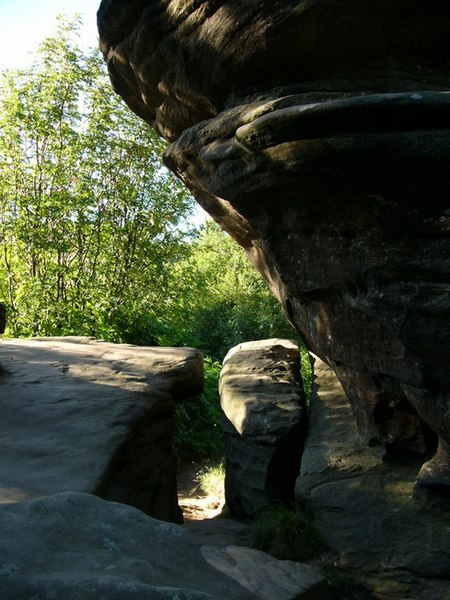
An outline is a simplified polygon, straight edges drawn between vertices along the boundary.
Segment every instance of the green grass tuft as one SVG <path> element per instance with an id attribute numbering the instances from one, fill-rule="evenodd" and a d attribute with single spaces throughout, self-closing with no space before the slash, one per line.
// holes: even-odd
<path id="1" fill-rule="evenodd" d="M 213 463 L 203 468 L 196 478 L 203 493 L 207 496 L 213 496 L 219 499 L 224 499 L 225 466 L 223 462 Z"/>
<path id="2" fill-rule="evenodd" d="M 263 512 L 250 523 L 248 534 L 248 542 L 251 547 L 268 553 L 281 560 L 303 561 L 317 556 L 326 551 L 327 547 L 313 526 L 311 521 L 305 517 L 288 508 L 279 506 L 272 506 Z"/>

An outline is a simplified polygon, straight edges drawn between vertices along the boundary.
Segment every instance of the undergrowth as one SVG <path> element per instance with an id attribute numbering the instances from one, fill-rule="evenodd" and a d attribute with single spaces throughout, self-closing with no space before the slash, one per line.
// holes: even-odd
<path id="1" fill-rule="evenodd" d="M 309 354 L 308 350 L 302 341 L 299 341 L 300 355 L 300 365 L 302 380 L 306 403 L 309 407 L 312 385 L 312 371 L 311 358 Z"/>
<path id="2" fill-rule="evenodd" d="M 223 438 L 220 420 L 221 410 L 218 389 L 218 381 L 222 364 L 209 357 L 204 358 L 204 369 L 205 385 L 204 392 L 198 397 L 185 401 L 177 405 L 177 428 L 174 440 L 174 444 L 180 457 L 190 460 L 206 459 L 213 460 L 220 460 L 223 455 Z"/>
<path id="3" fill-rule="evenodd" d="M 263 511 L 249 524 L 248 535 L 248 542 L 251 547 L 268 553 L 280 560 L 289 560 L 301 562 L 319 555 L 327 549 L 325 544 L 309 519 L 289 508 L 275 505 Z"/>

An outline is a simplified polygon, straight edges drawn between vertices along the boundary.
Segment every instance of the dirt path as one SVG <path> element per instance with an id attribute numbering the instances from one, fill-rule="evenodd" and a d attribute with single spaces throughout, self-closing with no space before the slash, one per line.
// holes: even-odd
<path id="1" fill-rule="evenodd" d="M 196 521 L 202 521 L 207 519 L 211 519 L 220 515 L 223 507 L 224 501 L 223 495 L 205 495 L 202 491 L 199 484 L 198 477 L 204 465 L 200 463 L 185 463 L 180 466 L 178 476 L 178 501 L 180 506 L 183 511 L 185 523 Z"/>
<path id="2" fill-rule="evenodd" d="M 224 491 L 219 491 L 212 495 L 204 495 L 199 485 L 198 476 L 204 467 L 203 463 L 186 463 L 180 466 L 178 476 L 178 502 L 184 513 L 184 527 L 200 546 L 205 545 L 210 546 L 225 547 L 229 545 L 237 545 L 244 546 L 248 544 L 246 536 L 247 526 L 225 516 L 222 511 L 224 504 Z"/>

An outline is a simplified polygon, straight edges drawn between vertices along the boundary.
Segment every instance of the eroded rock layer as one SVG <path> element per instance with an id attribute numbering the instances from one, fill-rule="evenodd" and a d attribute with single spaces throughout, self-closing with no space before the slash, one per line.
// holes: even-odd
<path id="1" fill-rule="evenodd" d="M 335 374 L 328 365 L 315 358 L 310 420 L 302 461 L 301 472 L 296 484 L 296 493 L 299 506 L 307 505 L 314 515 L 314 524 L 327 544 L 337 552 L 335 566 L 353 576 L 374 594 L 368 597 L 378 599 L 447 600 L 450 596 L 450 551 L 448 523 L 450 515 L 449 496 L 442 489 L 441 494 L 414 486 L 412 480 L 417 466 L 412 459 L 394 468 L 363 444 L 355 426 L 347 399 Z"/>
<path id="2" fill-rule="evenodd" d="M 13 503 L 67 491 L 87 492 L 107 499 L 132 505 L 159 519 L 182 522 L 182 514 L 177 502 L 176 481 L 176 458 L 172 444 L 175 427 L 175 402 L 200 394 L 203 384 L 203 357 L 197 350 L 186 348 L 154 348 L 102 342 L 78 337 L 3 340 L 0 349 L 0 359 L 3 369 L 0 373 L 1 448 L 0 465 L 0 503 Z"/>
<path id="3" fill-rule="evenodd" d="M 350 401 L 360 431 L 369 443 L 398 451 L 434 456 L 420 471 L 419 480 L 428 485 L 450 484 L 450 412 L 449 408 L 450 306 L 449 293 L 450 171 L 448 161 L 450 146 L 450 5 L 443 0 L 377 0 L 362 3 L 356 0 L 215 0 L 137 0 L 125 4 L 117 0 L 103 0 L 98 15 L 101 45 L 115 88 L 134 111 L 174 144 L 167 151 L 166 163 L 187 184 L 203 207 L 246 249 L 253 264 L 260 270 L 310 348 L 334 368 Z"/>

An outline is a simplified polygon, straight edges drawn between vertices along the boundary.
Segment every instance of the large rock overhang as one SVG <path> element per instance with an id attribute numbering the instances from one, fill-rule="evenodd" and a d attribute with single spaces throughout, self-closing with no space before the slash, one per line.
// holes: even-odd
<path id="1" fill-rule="evenodd" d="M 450 175 L 448 164 L 450 145 L 450 50 L 448 44 L 450 5 L 443 1 L 379 0 L 362 3 L 355 0 L 225 1 L 136 0 L 127 3 L 103 0 L 98 15 L 101 44 L 114 87 L 132 109 L 172 143 L 164 161 L 184 181 L 204 208 L 246 249 L 253 264 L 260 270 L 310 348 L 335 369 L 350 400 L 361 433 L 373 444 L 426 454 L 439 437 L 438 455 L 420 471 L 421 483 L 449 484 L 448 449 L 450 441 L 449 393 L 450 319 L 449 285 Z"/>

